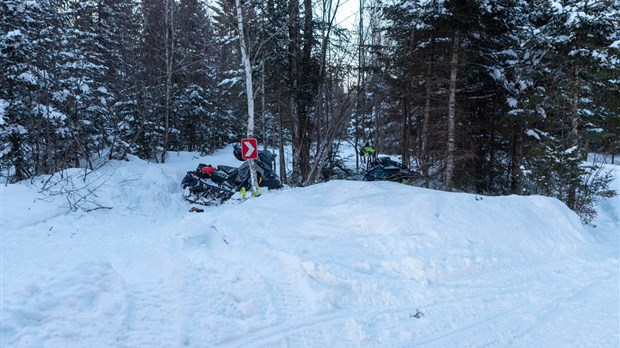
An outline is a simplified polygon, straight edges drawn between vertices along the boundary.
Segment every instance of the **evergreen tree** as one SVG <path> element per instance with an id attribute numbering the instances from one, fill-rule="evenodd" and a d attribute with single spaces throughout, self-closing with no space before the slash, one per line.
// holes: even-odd
<path id="1" fill-rule="evenodd" d="M 138 3 L 134 0 L 98 0 L 96 10 L 96 22 L 97 40 L 95 50 L 103 61 L 104 70 L 103 83 L 108 94 L 106 101 L 106 112 L 102 117 L 106 126 L 105 136 L 110 147 L 109 158 L 121 159 L 125 157 L 129 151 L 135 151 L 135 144 L 139 135 L 142 131 L 142 115 L 141 110 L 142 72 L 144 68 L 140 63 L 140 42 L 141 32 L 138 8 Z"/>
<path id="2" fill-rule="evenodd" d="M 509 67 L 515 60 L 515 32 L 523 13 L 518 1 L 411 1 L 386 8 L 384 12 L 388 21 L 392 23 L 387 35 L 394 43 L 389 62 L 393 84 L 396 90 L 392 98 L 398 97 L 400 106 L 395 108 L 395 113 L 408 116 L 401 121 L 393 120 L 392 125 L 402 125 L 405 133 L 417 134 L 416 142 L 406 142 L 401 145 L 414 148 L 426 186 L 438 181 L 431 168 L 435 168 L 435 173 L 443 174 L 443 187 L 450 190 L 454 183 L 459 189 L 486 192 L 498 188 L 496 181 L 501 175 L 494 175 L 490 169 L 504 160 L 498 153 L 502 153 L 502 116 L 507 108 L 505 101 L 510 92 L 511 86 Z"/>
<path id="3" fill-rule="evenodd" d="M 57 12 L 64 22 L 70 24 L 62 30 L 62 38 L 60 42 L 60 52 L 54 77 L 57 90 L 54 94 L 54 99 L 57 105 L 57 109 L 65 115 L 67 144 L 65 157 L 74 161 L 74 166 L 79 167 L 82 161 L 92 167 L 91 159 L 93 155 L 102 151 L 107 147 L 107 139 L 104 135 L 107 131 L 105 122 L 102 122 L 107 112 L 107 99 L 109 95 L 104 83 L 104 77 L 107 69 L 104 65 L 104 60 L 96 46 L 99 39 L 99 34 L 96 30 L 97 12 L 97 4 L 93 2 L 75 1 L 68 1 L 61 6 L 67 10 L 63 12 Z"/>
<path id="4" fill-rule="evenodd" d="M 0 98 L 2 121 L 0 125 L 0 142 L 2 150 L 0 157 L 3 168 L 7 168 L 9 178 L 18 181 L 29 177 L 35 174 L 35 169 L 30 162 L 32 151 L 29 140 L 33 114 L 31 110 L 34 99 L 38 99 L 37 76 L 45 74 L 41 67 L 35 65 L 35 58 L 37 54 L 42 55 L 46 52 L 41 49 L 40 37 L 35 34 L 45 29 L 44 12 L 38 3 L 26 3 L 16 0 L 11 0 L 0 3 L 0 78 Z"/>
<path id="5" fill-rule="evenodd" d="M 66 142 L 67 132 L 66 124 L 67 116 L 57 108 L 65 92 L 57 87 L 56 77 L 62 61 L 60 45 L 63 41 L 64 29 L 57 9 L 60 4 L 54 0 L 33 2 L 11 0 L 2 3 L 0 48 L 2 57 L 0 99 L 5 106 L 0 135 L 3 151 L 1 155 L 2 164 L 13 171 L 8 176 L 13 180 L 22 180 L 36 175 L 53 172 L 64 168 L 67 160 Z"/>
<path id="6" fill-rule="evenodd" d="M 537 130 L 530 133 L 535 135 L 531 155 L 524 160 L 526 164 L 532 164 L 528 175 L 529 187 L 532 192 L 555 196 L 562 200 L 572 209 L 585 215 L 584 219 L 592 218 L 589 213 L 598 193 L 587 188 L 602 180 L 605 187 L 605 176 L 590 176 L 596 168 L 583 165 L 587 149 L 588 137 L 599 132 L 604 119 L 616 117 L 619 113 L 614 104 L 599 98 L 615 88 L 609 77 L 613 75 L 618 76 L 618 51 L 613 45 L 618 36 L 619 4 L 614 1 L 566 1 L 562 4 L 558 2 L 537 4 L 536 11 L 532 11 L 531 28 L 538 35 L 527 46 L 540 57 L 530 75 L 534 88 L 528 98 L 536 103 L 525 104 L 529 112 L 538 114 Z M 594 178 L 586 183 L 583 178 Z M 541 187 L 552 187 L 551 192 Z M 563 163 L 559 168 L 555 163 Z M 555 171 L 552 176 L 548 170 Z"/>

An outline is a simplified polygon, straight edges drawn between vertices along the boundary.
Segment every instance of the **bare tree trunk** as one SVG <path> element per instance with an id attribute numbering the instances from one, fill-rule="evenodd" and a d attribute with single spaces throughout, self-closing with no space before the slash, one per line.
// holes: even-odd
<path id="1" fill-rule="evenodd" d="M 262 126 L 263 146 L 263 150 L 267 151 L 268 141 L 266 129 L 266 117 L 265 113 L 266 108 L 265 93 L 265 60 L 263 59 L 261 63 L 261 110 Z"/>
<path id="2" fill-rule="evenodd" d="M 421 150 L 420 155 L 421 165 L 421 169 L 424 180 L 424 187 L 428 188 L 430 184 L 429 171 L 428 145 L 431 104 L 432 90 L 432 69 L 433 67 L 432 62 L 434 54 L 434 36 L 431 36 L 430 42 L 431 52 L 426 62 L 425 85 L 425 100 L 423 114 L 423 121 L 421 139 Z"/>
<path id="3" fill-rule="evenodd" d="M 165 99 L 164 131 L 163 148 L 161 156 L 161 163 L 165 163 L 168 148 L 170 128 L 170 119 L 171 89 L 173 69 L 174 51 L 175 47 L 174 42 L 174 2 L 169 0 L 165 0 L 165 44 L 166 76 Z"/>
<path id="4" fill-rule="evenodd" d="M 573 72 L 574 82 L 573 89 L 574 87 L 571 108 L 572 122 L 571 135 L 574 147 L 578 150 L 579 144 L 579 127 L 580 123 L 579 110 L 579 100 L 580 96 L 579 91 L 579 73 L 580 71 L 579 66 L 575 66 Z M 567 206 L 571 209 L 575 209 L 577 188 L 577 184 L 576 180 L 571 180 L 568 190 L 567 202 Z M 576 154 L 579 154 L 579 151 L 575 151 Z"/>
<path id="5" fill-rule="evenodd" d="M 289 100 L 290 106 L 290 114 L 292 117 L 292 123 L 291 128 L 292 134 L 292 159 L 293 173 L 289 183 L 292 184 L 299 178 L 300 152 L 300 142 L 298 133 L 299 121 L 299 117 L 296 102 L 296 98 L 295 94 L 299 94 L 299 84 L 300 42 L 299 15 L 299 0 L 289 0 L 289 15 L 288 26 L 289 42 L 288 49 L 290 70 L 289 71 L 290 91 L 291 91 Z"/>
<path id="6" fill-rule="evenodd" d="M 512 143 L 511 156 L 510 179 L 511 192 L 514 194 L 523 194 L 522 179 L 521 170 L 520 168 L 522 163 L 523 157 L 523 132 L 521 128 L 512 126 L 512 130 L 511 143 Z"/>
<path id="7" fill-rule="evenodd" d="M 445 180 L 445 189 L 448 191 L 452 191 L 453 187 L 453 177 L 455 154 L 455 144 L 456 104 L 456 84 L 458 68 L 458 56 L 460 41 L 460 32 L 457 28 L 453 35 L 453 44 L 451 57 L 450 72 L 449 94 L 448 115 L 448 133 L 446 159 Z"/>
<path id="8" fill-rule="evenodd" d="M 356 168 L 359 168 L 359 159 L 361 158 L 363 163 L 366 159 L 357 151 L 361 147 L 360 143 L 364 144 L 367 140 L 366 134 L 365 105 L 365 76 L 364 69 L 365 63 L 364 46 L 365 42 L 364 31 L 364 0 L 359 0 L 359 10 L 360 8 L 359 17 L 360 15 L 359 22 L 358 33 L 359 37 L 358 52 L 358 68 L 357 91 L 356 128 L 355 150 L 358 155 L 356 159 Z M 361 129 L 357 128 L 361 125 Z M 361 132 L 361 140 L 360 138 L 360 134 Z"/>
<path id="9" fill-rule="evenodd" d="M 302 183 L 308 178 L 310 170 L 311 127 L 310 114 L 310 106 L 312 102 L 310 93 L 315 92 L 305 86 L 311 85 L 311 79 L 310 74 L 314 74 L 311 67 L 314 65 L 311 60 L 312 56 L 312 49 L 314 41 L 314 26 L 312 0 L 304 0 L 304 19 L 302 57 L 302 75 L 303 83 L 302 88 L 307 95 L 298 100 L 299 108 L 298 107 L 299 120 L 300 154 L 300 176 L 297 182 Z"/>
<path id="10" fill-rule="evenodd" d="M 358 111 L 354 112 L 354 122 L 355 126 L 354 135 L 354 149 L 356 156 L 356 170 L 359 170 L 360 166 L 360 161 L 361 155 L 359 152 L 360 145 L 359 130 L 359 116 Z"/>
<path id="11" fill-rule="evenodd" d="M 283 119 L 281 109 L 281 105 L 282 104 L 278 103 L 279 128 L 279 155 L 280 173 L 280 177 L 283 182 L 287 182 L 286 164 L 284 148 L 284 136 L 283 132 L 284 130 L 283 123 Z"/>
<path id="12" fill-rule="evenodd" d="M 335 118 L 327 126 L 322 133 L 324 136 L 316 140 L 321 144 L 317 144 L 317 149 L 321 149 L 315 154 L 315 161 L 305 182 L 304 185 L 307 185 L 313 182 L 319 174 L 319 170 L 325 162 L 329 153 L 330 145 L 346 125 L 350 110 L 347 106 L 348 103 L 344 103 L 343 107 L 338 112 Z"/>
<path id="13" fill-rule="evenodd" d="M 325 77 L 327 53 L 331 32 L 340 3 L 341 1 L 337 0 L 332 10 L 333 1 L 323 0 L 323 6 L 324 10 L 323 15 L 323 22 L 327 23 L 323 28 L 322 33 L 322 37 L 319 55 L 319 70 L 318 74 L 320 83 L 317 87 L 315 108 L 316 110 L 316 121 L 315 130 L 316 146 L 314 156 L 314 161 L 303 183 L 303 187 L 315 181 L 326 162 L 327 151 L 336 135 L 338 130 L 339 119 L 331 123 L 329 109 L 326 104 L 325 95 Z"/>
<path id="14" fill-rule="evenodd" d="M 240 0 L 235 0 L 236 7 L 239 35 L 239 39 L 242 57 L 242 63 L 244 64 L 247 101 L 248 121 L 247 134 L 247 138 L 253 138 L 254 134 L 254 103 L 253 82 L 251 62 L 248 52 L 243 23 L 243 15 Z M 259 188 L 257 178 L 255 164 L 254 160 L 249 159 L 250 167 L 251 181 L 252 191 L 255 195 Z"/>
<path id="15" fill-rule="evenodd" d="M 574 88 L 573 92 L 571 113 L 572 117 L 572 125 L 571 134 L 573 138 L 573 145 L 578 147 L 579 143 L 579 127 L 580 123 L 579 110 L 579 100 L 580 96 L 579 89 L 579 74 L 580 70 L 578 66 L 575 66 L 573 72 L 574 76 Z"/>
<path id="16" fill-rule="evenodd" d="M 304 26 L 302 31 L 299 24 L 300 11 L 298 0 L 290 0 L 289 5 L 289 21 L 288 25 L 289 37 L 289 59 L 290 69 L 289 74 L 290 78 L 291 106 L 290 112 L 293 117 L 292 123 L 293 163 L 293 171 L 291 175 L 290 183 L 296 185 L 302 185 L 309 172 L 310 162 L 311 133 L 310 110 L 315 92 L 311 89 L 315 73 L 311 59 L 314 41 L 313 34 L 313 13 L 311 0 L 304 0 Z M 303 31 L 303 41 L 301 36 Z"/>
<path id="17" fill-rule="evenodd" d="M 409 141 L 411 129 L 411 120 L 409 106 L 409 98 L 405 95 L 402 102 L 403 123 L 402 144 L 402 150 L 401 155 L 402 164 L 407 167 L 409 166 L 409 145 L 410 141 Z"/>

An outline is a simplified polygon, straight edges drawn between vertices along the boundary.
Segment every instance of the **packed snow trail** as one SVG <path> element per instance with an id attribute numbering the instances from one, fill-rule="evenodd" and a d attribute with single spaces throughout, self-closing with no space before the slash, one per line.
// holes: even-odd
<path id="1" fill-rule="evenodd" d="M 556 200 L 543 197 L 485 197 L 428 190 L 393 183 L 336 181 L 299 189 L 271 191 L 245 202 L 206 208 L 204 213 L 188 213 L 190 205 L 183 201 L 179 184 L 186 170 L 192 170 L 198 162 L 235 165 L 220 158 L 198 158 L 184 153 L 161 166 L 134 159 L 108 165 L 109 183 L 97 194 L 101 204 L 113 209 L 68 213 L 61 197 L 44 197 L 26 184 L 3 186 L 1 347 L 399 347 L 483 347 L 618 347 L 619 341 L 618 199 L 603 201 L 604 210 L 595 229 L 582 226 L 577 216 Z"/>

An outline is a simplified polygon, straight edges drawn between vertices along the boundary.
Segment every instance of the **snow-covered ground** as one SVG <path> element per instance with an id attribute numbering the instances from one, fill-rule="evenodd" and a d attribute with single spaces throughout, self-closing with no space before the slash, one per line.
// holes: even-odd
<path id="1" fill-rule="evenodd" d="M 441 192 L 387 182 L 334 181 L 305 188 L 275 190 L 244 202 L 206 208 L 205 213 L 190 213 L 179 185 L 186 171 L 194 169 L 198 163 L 240 165 L 228 148 L 208 157 L 196 157 L 189 153 L 173 154 L 167 164 L 151 164 L 136 158 L 110 164 L 98 173 L 101 186 L 91 198 L 109 209 L 69 212 L 67 197 L 38 194 L 39 182 L 1 186 L 1 347 L 588 347 L 619 347 L 619 264 L 620 198 L 602 200 L 596 228 L 582 225 L 576 215 L 557 200 L 538 196 L 483 197 L 469 194 Z"/>

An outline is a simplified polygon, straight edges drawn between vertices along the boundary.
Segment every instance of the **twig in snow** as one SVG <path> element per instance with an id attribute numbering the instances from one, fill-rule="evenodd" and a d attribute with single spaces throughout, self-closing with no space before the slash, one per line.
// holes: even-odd
<path id="1" fill-rule="evenodd" d="M 228 244 L 230 243 L 224 238 L 224 237 L 222 233 L 213 225 L 211 225 L 210 228 L 211 228 L 217 232 L 225 243 Z"/>

